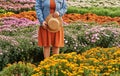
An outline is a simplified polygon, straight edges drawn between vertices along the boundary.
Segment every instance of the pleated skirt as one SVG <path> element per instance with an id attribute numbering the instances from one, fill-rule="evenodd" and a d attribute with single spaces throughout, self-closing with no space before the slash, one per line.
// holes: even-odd
<path id="1" fill-rule="evenodd" d="M 38 30 L 38 46 L 42 47 L 40 46 L 44 47 L 48 46 L 52 47 L 50 46 L 57 47 L 64 47 L 64 30 L 63 26 L 60 30 L 60 31 L 53 33 L 55 32 L 50 32 L 42 27 L 40 26 Z"/>

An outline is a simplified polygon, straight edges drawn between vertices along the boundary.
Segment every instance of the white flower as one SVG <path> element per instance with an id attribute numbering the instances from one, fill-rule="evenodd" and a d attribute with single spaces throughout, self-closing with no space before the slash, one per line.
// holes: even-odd
<path id="1" fill-rule="evenodd" d="M 0 54 L 1 55 L 3 55 L 2 51 Z"/>
<path id="2" fill-rule="evenodd" d="M 76 47 L 73 48 L 76 49 Z"/>
<path id="3" fill-rule="evenodd" d="M 68 43 L 67 39 L 65 42 L 66 43 Z"/>

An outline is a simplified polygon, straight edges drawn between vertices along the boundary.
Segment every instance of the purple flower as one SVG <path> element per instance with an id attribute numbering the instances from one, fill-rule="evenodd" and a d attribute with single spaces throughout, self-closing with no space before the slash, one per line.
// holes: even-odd
<path id="1" fill-rule="evenodd" d="M 32 26 L 39 25 L 39 21 L 38 20 L 36 21 L 32 21 L 28 19 L 24 18 L 20 18 L 20 19 L 12 17 L 5 17 L 1 19 L 0 18 L 0 22 L 2 22 L 1 26 L 0 27 L 0 32 L 2 30 L 3 31 L 7 29 L 7 30 L 12 28 L 12 29 L 15 28 L 23 27 Z M 11 30 L 9 30 L 9 31 L 10 31 Z"/>
<path id="2" fill-rule="evenodd" d="M 112 27 L 109 27 L 97 26 L 92 27 L 94 28 L 88 29 L 89 30 L 85 31 L 86 39 L 91 42 L 94 43 L 101 39 L 101 38 L 106 37 L 110 37 L 111 35 L 111 33 L 116 40 L 117 40 L 118 37 L 119 39 L 120 33 L 120 28 L 115 27 L 117 28 L 113 27 L 115 28 Z"/>
<path id="3" fill-rule="evenodd" d="M 18 11 L 22 9 L 30 9 L 34 7 L 35 5 L 35 0 L 7 0 L 9 1 L 4 2 L 6 1 L 0 1 L 0 8 L 2 8 L 6 10 Z M 4 6 L 3 7 L 3 5 L 4 5 Z"/>

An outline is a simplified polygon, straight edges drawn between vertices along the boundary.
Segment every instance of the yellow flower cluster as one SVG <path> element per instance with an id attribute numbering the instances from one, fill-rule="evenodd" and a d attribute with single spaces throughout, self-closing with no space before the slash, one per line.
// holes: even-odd
<path id="1" fill-rule="evenodd" d="M 5 17 L 12 17 L 10 16 L 16 14 L 12 12 L 8 12 L 4 14 L 0 14 L 0 18 Z"/>
<path id="2" fill-rule="evenodd" d="M 33 70 L 37 72 L 33 75 L 31 76 L 109 76 L 111 75 L 116 76 L 120 75 L 120 48 L 115 47 L 111 48 L 104 48 L 96 47 L 98 48 L 93 48 L 81 54 L 76 54 L 75 52 L 67 54 L 54 55 L 49 58 L 48 58 L 43 61 L 41 61 L 37 68 L 36 68 Z"/>
<path id="3" fill-rule="evenodd" d="M 22 12 L 18 14 L 16 14 L 13 12 L 8 12 L 4 14 L 0 14 L 0 18 L 7 17 L 11 17 L 22 18 L 26 18 L 33 21 L 37 20 L 36 13 L 35 11 L 28 11 L 26 12 Z"/>
<path id="4" fill-rule="evenodd" d="M 23 66 L 28 66 L 34 68 L 36 67 L 34 64 L 22 62 L 22 61 L 17 62 L 19 63 L 16 62 L 12 64 L 7 64 L 7 67 L 5 68 L 9 68 L 9 67 L 18 65 Z"/>
<path id="5" fill-rule="evenodd" d="M 0 76 L 32 76 L 30 75 L 34 74 L 34 68 L 35 68 L 37 67 L 33 64 L 19 61 L 20 62 L 16 62 L 12 64 L 7 64 L 7 66 L 0 72 Z"/>

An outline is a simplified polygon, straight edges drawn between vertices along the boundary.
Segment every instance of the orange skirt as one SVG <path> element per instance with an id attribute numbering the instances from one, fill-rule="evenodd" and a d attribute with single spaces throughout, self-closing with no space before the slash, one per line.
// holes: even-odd
<path id="1" fill-rule="evenodd" d="M 54 33 L 52 32 L 47 31 L 49 30 L 43 29 L 44 28 L 40 26 L 38 32 L 38 46 L 49 46 L 60 47 L 64 47 L 64 30 L 63 26 L 60 30 L 60 31 Z"/>

